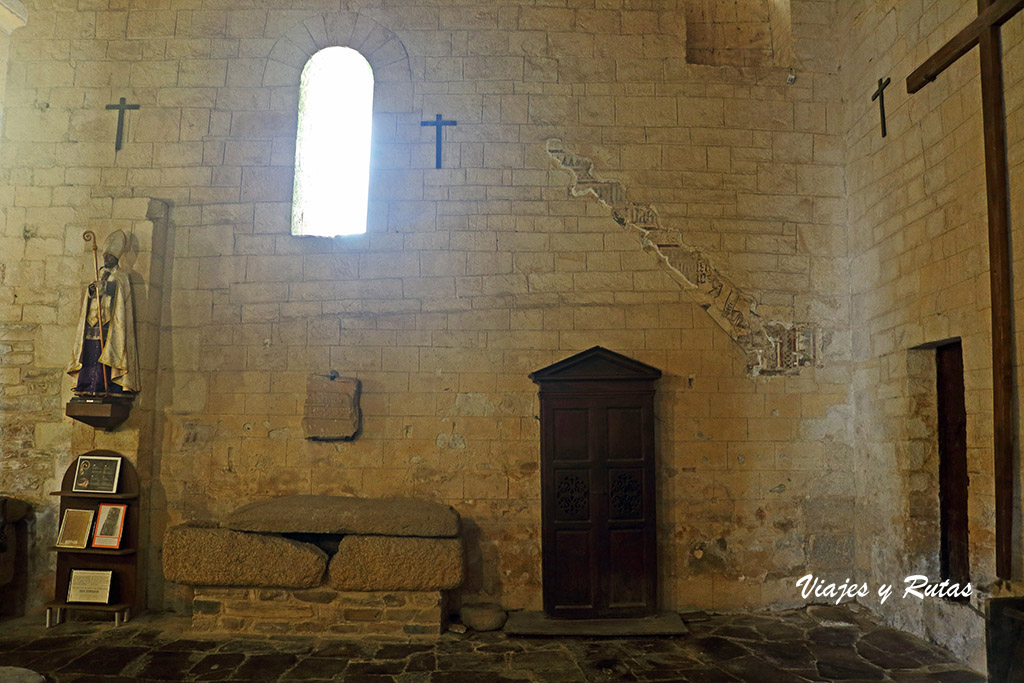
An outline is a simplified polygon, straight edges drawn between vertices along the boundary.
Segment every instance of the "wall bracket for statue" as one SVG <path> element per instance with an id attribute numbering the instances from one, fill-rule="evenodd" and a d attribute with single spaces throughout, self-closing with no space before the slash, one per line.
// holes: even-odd
<path id="1" fill-rule="evenodd" d="M 133 402 L 133 396 L 124 397 L 108 396 L 93 398 L 84 398 L 75 396 L 67 403 L 65 412 L 66 416 L 89 425 L 95 428 L 111 431 L 128 419 Z"/>
<path id="2" fill-rule="evenodd" d="M 95 234 L 91 231 L 84 232 L 83 239 L 92 244 L 95 279 L 86 287 L 71 360 L 66 372 L 76 380 L 71 401 L 66 406 L 66 415 L 96 428 L 112 430 L 127 419 L 135 396 L 141 389 L 131 284 L 127 273 L 120 265 L 120 260 L 128 245 L 128 238 L 123 231 L 117 230 L 107 237 L 103 250 L 104 266 L 100 267 Z"/>

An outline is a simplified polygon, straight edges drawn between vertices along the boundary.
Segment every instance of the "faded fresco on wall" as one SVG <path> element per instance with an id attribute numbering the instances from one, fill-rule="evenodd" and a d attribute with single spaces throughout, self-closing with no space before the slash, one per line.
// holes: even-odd
<path id="1" fill-rule="evenodd" d="M 547 142 L 547 152 L 563 170 L 569 171 L 572 177 L 570 193 L 577 197 L 591 195 L 610 209 L 613 219 L 623 227 L 640 235 L 645 248 L 655 251 L 674 279 L 692 292 L 697 301 L 743 350 L 747 358 L 748 372 L 752 375 L 797 375 L 803 367 L 819 365 L 821 346 L 827 339 L 818 325 L 811 323 L 792 323 L 766 319 L 757 314 L 758 299 L 751 293 L 742 291 L 725 275 L 716 268 L 707 254 L 695 247 L 686 244 L 680 231 L 662 225 L 657 209 L 651 205 L 626 200 L 626 188 L 618 181 L 604 179 L 595 174 L 593 160 L 567 150 L 561 140 L 552 139 Z"/>

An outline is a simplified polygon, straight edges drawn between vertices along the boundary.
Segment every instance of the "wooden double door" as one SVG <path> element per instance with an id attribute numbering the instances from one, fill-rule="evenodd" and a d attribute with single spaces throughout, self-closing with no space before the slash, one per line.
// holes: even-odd
<path id="1" fill-rule="evenodd" d="M 543 596 L 545 613 L 554 618 L 600 618 L 645 616 L 657 611 L 656 527 L 655 523 L 653 381 L 661 372 L 615 353 L 628 364 L 602 368 L 613 376 L 570 377 L 535 379 L 541 385 Z M 638 370 L 646 375 L 640 378 L 634 376 Z"/>

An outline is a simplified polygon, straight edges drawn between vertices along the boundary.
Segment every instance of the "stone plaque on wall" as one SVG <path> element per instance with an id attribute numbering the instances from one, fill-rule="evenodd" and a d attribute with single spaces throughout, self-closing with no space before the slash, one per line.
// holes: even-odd
<path id="1" fill-rule="evenodd" d="M 307 393 L 302 424 L 305 438 L 316 441 L 350 441 L 356 438 L 361 428 L 361 413 L 359 402 L 362 383 L 358 379 L 340 376 L 336 371 L 331 371 L 329 375 L 313 374 L 307 378 Z"/>

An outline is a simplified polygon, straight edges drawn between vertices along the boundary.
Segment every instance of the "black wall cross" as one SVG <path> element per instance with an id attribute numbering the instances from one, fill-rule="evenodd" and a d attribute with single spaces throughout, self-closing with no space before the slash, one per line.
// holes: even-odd
<path id="1" fill-rule="evenodd" d="M 442 168 L 442 127 L 447 126 L 457 126 L 456 120 L 443 120 L 442 115 L 437 113 L 435 121 L 421 121 L 421 127 L 430 126 L 435 126 L 436 130 L 436 169 Z"/>
<path id="2" fill-rule="evenodd" d="M 107 110 L 118 110 L 118 115 L 116 135 L 115 146 L 115 151 L 119 151 L 122 147 L 123 134 L 125 115 L 125 110 L 137 110 L 141 106 L 137 104 L 126 104 L 126 98 L 121 97 L 118 104 L 105 105 Z"/>
<path id="3" fill-rule="evenodd" d="M 890 78 L 885 78 L 884 81 L 880 78 L 878 81 L 878 88 L 872 96 L 872 101 L 877 100 L 879 101 L 881 125 L 881 135 L 883 138 L 887 136 L 886 120 L 884 104 L 884 89 L 890 84 L 891 80 Z"/>

